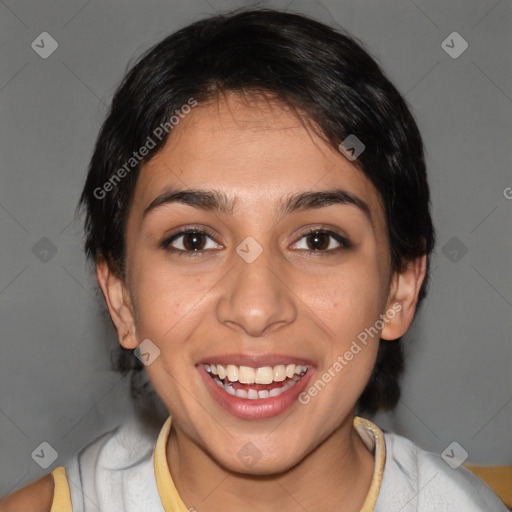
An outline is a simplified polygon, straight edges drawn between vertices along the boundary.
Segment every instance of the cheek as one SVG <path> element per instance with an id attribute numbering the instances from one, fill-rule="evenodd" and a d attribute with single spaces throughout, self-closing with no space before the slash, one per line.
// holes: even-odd
<path id="1" fill-rule="evenodd" d="M 322 278 L 309 283 L 309 292 L 304 288 L 302 296 L 307 297 L 308 305 L 323 322 L 327 326 L 329 334 L 334 337 L 336 343 L 344 344 L 354 338 L 363 330 L 373 324 L 379 317 L 382 300 L 382 277 L 374 259 L 357 257 L 347 265 L 341 265 Z"/>
<path id="2" fill-rule="evenodd" d="M 194 345 L 188 341 L 194 338 L 194 334 L 199 324 L 206 291 L 212 286 L 205 288 L 203 277 L 181 274 L 169 266 L 157 265 L 148 258 L 144 260 L 144 266 L 139 266 L 134 291 L 137 314 L 136 328 L 139 341 L 150 339 L 160 350 L 159 358 L 145 368 L 157 393 L 166 406 L 175 413 L 176 417 L 181 415 L 180 411 L 188 411 L 189 392 L 180 383 L 189 381 L 193 371 Z"/>
<path id="3" fill-rule="evenodd" d="M 205 292 L 213 286 L 208 286 L 208 279 L 204 276 L 198 277 L 194 275 L 184 273 L 146 258 L 143 265 L 139 265 L 133 288 L 137 313 L 137 330 L 140 340 L 150 338 L 158 345 L 174 345 L 181 340 L 186 339 L 196 324 L 197 316 L 201 309 L 201 305 L 205 299 Z"/>

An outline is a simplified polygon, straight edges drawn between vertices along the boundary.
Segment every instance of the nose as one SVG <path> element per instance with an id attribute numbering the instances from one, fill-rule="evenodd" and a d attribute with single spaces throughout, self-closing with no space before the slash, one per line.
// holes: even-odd
<path id="1" fill-rule="evenodd" d="M 294 321 L 297 315 L 297 309 L 292 290 L 286 280 L 286 274 L 277 261 L 272 261 L 271 250 L 267 248 L 250 264 L 237 254 L 233 267 L 225 281 L 225 288 L 218 301 L 216 311 L 217 317 L 219 322 L 232 328 L 238 329 L 253 337 L 260 337 Z"/>

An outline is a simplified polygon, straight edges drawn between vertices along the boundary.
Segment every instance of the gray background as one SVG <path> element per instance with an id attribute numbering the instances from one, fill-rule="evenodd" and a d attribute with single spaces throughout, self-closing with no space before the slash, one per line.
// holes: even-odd
<path id="1" fill-rule="evenodd" d="M 216 11 L 253 4 L 240 1 L 31 1 L 0 1 L 0 142 L 1 160 L 0 187 L 0 320 L 1 324 L 0 394 L 0 495 L 6 494 L 63 464 L 85 444 L 134 414 L 128 395 L 128 380 L 110 370 L 109 347 L 116 339 L 93 275 L 82 254 L 82 222 L 73 216 L 93 144 L 112 94 L 130 63 L 145 50 L 177 28 Z M 512 321 L 511 244 L 512 196 L 511 153 L 512 101 L 511 0 L 407 1 L 285 1 L 258 3 L 308 13 L 334 26 L 340 25 L 362 40 L 412 106 L 425 140 L 438 242 L 429 296 L 411 330 L 407 344 L 408 360 L 402 399 L 394 413 L 374 418 L 381 426 L 406 435 L 423 447 L 440 453 L 455 440 L 469 453 L 468 464 L 512 464 L 512 382 Z M 57 40 L 59 47 L 47 60 L 40 57 L 30 45 L 45 30 Z M 459 58 L 449 57 L 440 44 L 455 30 L 470 44 Z M 56 462 L 43 470 L 30 455 L 45 440 L 59 453 Z"/>

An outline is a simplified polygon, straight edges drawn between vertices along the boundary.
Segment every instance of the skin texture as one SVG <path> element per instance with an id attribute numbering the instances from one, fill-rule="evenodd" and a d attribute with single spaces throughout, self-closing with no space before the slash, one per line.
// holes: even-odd
<path id="1" fill-rule="evenodd" d="M 21 511 L 34 512 L 49 512 L 52 504 L 54 491 L 54 480 L 52 474 L 48 474 L 23 487 L 0 501 L 0 512 L 17 512 Z"/>
<path id="2" fill-rule="evenodd" d="M 348 350 L 353 340 L 398 302 L 402 309 L 383 327 L 381 338 L 392 340 L 404 334 L 413 319 L 419 289 L 425 274 L 425 257 L 414 260 L 402 274 L 392 273 L 384 211 L 377 191 L 360 170 L 301 123 L 297 116 L 283 105 L 257 96 L 242 97 L 232 94 L 198 106 L 175 126 L 164 148 L 141 169 L 128 219 L 127 234 L 126 280 L 115 275 L 100 257 L 97 262 L 97 277 L 123 347 L 134 348 L 147 337 L 160 349 L 160 356 L 146 368 L 153 385 L 174 418 L 166 455 L 172 476 L 185 504 L 202 512 L 240 510 L 250 502 L 252 510 L 281 511 L 296 510 L 299 505 L 310 511 L 359 511 L 371 483 L 374 461 L 352 426 L 355 405 L 370 376 L 378 350 L 378 337 L 373 338 L 307 406 L 296 402 L 280 416 L 257 420 L 239 419 L 212 399 L 196 367 L 201 359 L 227 353 L 260 354 L 278 353 L 312 360 L 315 372 L 312 383 Z M 233 214 L 202 210 L 178 202 L 154 208 L 143 219 L 143 211 L 169 186 L 218 190 L 239 201 Z M 325 190 L 340 187 L 368 203 L 370 218 L 354 205 L 331 205 L 281 216 L 276 205 L 288 195 L 300 192 Z M 192 227 L 211 229 L 215 236 L 203 235 L 202 253 L 188 258 L 161 247 L 162 242 L 181 230 Z M 250 265 L 237 254 L 236 247 L 249 235 L 264 249 L 261 255 Z M 349 249 L 325 234 L 316 243 L 303 233 L 312 227 L 331 230 L 349 239 Z M 262 454 L 260 460 L 250 468 L 236 454 L 250 440 Z M 191 246 L 186 234 L 171 244 L 178 250 Z"/>

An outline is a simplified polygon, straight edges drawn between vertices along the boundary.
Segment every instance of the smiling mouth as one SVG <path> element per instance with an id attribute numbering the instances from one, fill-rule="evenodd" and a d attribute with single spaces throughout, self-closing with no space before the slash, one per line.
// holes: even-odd
<path id="1" fill-rule="evenodd" d="M 307 372 L 309 367 L 305 365 L 288 364 L 286 365 L 282 364 L 255 368 L 246 366 L 239 366 L 231 364 L 225 365 L 213 363 L 203 365 L 206 371 L 216 384 L 229 394 L 239 398 L 251 400 L 262 399 L 278 396 L 294 386 L 302 379 Z"/>

